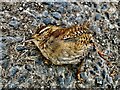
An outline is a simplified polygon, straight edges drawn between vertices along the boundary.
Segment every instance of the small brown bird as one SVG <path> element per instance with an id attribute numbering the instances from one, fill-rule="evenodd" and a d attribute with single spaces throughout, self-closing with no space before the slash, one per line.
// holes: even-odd
<path id="1" fill-rule="evenodd" d="M 85 25 L 78 25 L 67 28 L 62 28 L 54 26 L 41 26 L 38 30 L 35 35 L 33 35 L 34 40 L 33 41 L 37 46 L 40 50 L 45 58 L 49 60 L 54 64 L 56 65 L 69 64 L 75 64 L 79 62 L 80 62 L 80 58 L 83 58 L 87 53 L 87 49 L 90 45 L 91 47 L 91 40 L 93 40 L 93 39 L 92 35 L 88 29 L 88 23 L 83 24 Z"/>
<path id="2" fill-rule="evenodd" d="M 67 28 L 63 28 L 55 26 L 50 26 L 52 25 L 46 26 L 41 25 L 38 29 L 37 28 L 36 35 L 35 33 L 32 37 L 35 44 L 39 49 L 45 58 L 49 60 L 54 64 L 56 65 L 71 64 L 76 64 L 82 61 L 80 60 L 86 56 L 88 52 L 88 48 L 93 45 L 95 45 L 94 43 L 94 39 L 91 32 L 90 33 L 89 26 L 89 22 L 86 22 L 81 25 L 77 25 Z M 101 57 L 102 55 L 98 50 L 98 54 L 99 53 Z"/>

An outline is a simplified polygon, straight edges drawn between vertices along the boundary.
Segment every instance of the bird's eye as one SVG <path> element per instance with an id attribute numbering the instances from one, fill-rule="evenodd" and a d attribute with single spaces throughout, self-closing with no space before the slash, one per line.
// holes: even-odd
<path id="1" fill-rule="evenodd" d="M 37 41 L 39 41 L 38 38 Z"/>
<path id="2" fill-rule="evenodd" d="M 90 40 L 90 43 L 93 43 L 93 40 Z"/>
<path id="3" fill-rule="evenodd" d="M 52 44 L 53 43 L 53 39 L 50 43 Z"/>

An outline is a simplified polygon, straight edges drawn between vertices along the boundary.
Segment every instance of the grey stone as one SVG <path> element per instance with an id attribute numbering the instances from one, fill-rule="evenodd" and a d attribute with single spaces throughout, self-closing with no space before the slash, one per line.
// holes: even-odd
<path id="1" fill-rule="evenodd" d="M 68 2 L 61 2 L 61 5 L 65 8 L 71 4 Z"/>
<path id="2" fill-rule="evenodd" d="M 110 17 L 108 12 L 105 12 L 105 16 L 106 16 L 108 20 Z"/>
<path id="3" fill-rule="evenodd" d="M 21 7 L 18 8 L 20 9 L 18 10 L 23 11 L 23 8 Z"/>
<path id="4" fill-rule="evenodd" d="M 95 80 L 96 85 L 99 86 L 103 84 L 103 82 L 102 78 L 96 77 Z"/>
<path id="5" fill-rule="evenodd" d="M 7 36 L 0 38 L 4 41 L 11 42 L 9 43 L 14 42 L 21 42 L 23 39 L 20 37 L 16 37 Z"/>
<path id="6" fill-rule="evenodd" d="M 14 77 L 18 71 L 19 71 L 17 67 L 12 67 L 10 70 L 10 76 Z"/>
<path id="7" fill-rule="evenodd" d="M 0 43 L 0 55 L 1 53 L 0 57 L 1 57 L 3 52 L 4 52 L 6 45 L 5 43 L 1 42 Z"/>
<path id="8" fill-rule="evenodd" d="M 0 22 L 5 23 L 7 21 L 3 18 L 5 17 L 0 16 Z"/>
<path id="9" fill-rule="evenodd" d="M 22 51 L 26 49 L 24 46 L 17 46 L 16 49 L 18 51 Z"/>
<path id="10" fill-rule="evenodd" d="M 75 20 L 79 23 L 82 21 L 82 17 L 76 17 Z"/>
<path id="11" fill-rule="evenodd" d="M 104 69 L 101 74 L 102 74 L 103 80 L 106 76 L 106 71 Z"/>
<path id="12" fill-rule="evenodd" d="M 21 75 L 20 77 L 19 75 L 18 82 L 21 82 L 22 83 L 23 81 L 24 83 L 27 77 L 26 75 Z"/>
<path id="13" fill-rule="evenodd" d="M 13 89 L 17 88 L 17 85 L 13 83 L 10 83 L 8 86 L 9 89 Z"/>
<path id="14" fill-rule="evenodd" d="M 1 61 L 2 65 L 1 64 L 2 68 L 7 69 L 8 66 L 9 68 L 9 60 L 7 59 L 5 59 Z"/>
<path id="15" fill-rule="evenodd" d="M 100 20 L 101 16 L 100 14 L 96 14 L 95 18 L 95 22 L 97 20 Z"/>
<path id="16" fill-rule="evenodd" d="M 15 37 L 14 41 L 16 42 L 20 42 L 24 39 L 20 37 L 19 37 Z"/>
<path id="17" fill-rule="evenodd" d="M 41 57 L 37 57 L 39 58 L 36 58 L 35 63 L 36 64 L 42 65 L 43 63 L 43 59 Z"/>
<path id="18" fill-rule="evenodd" d="M 58 78 L 58 83 L 63 86 L 64 84 L 64 79 L 62 75 L 61 74 Z"/>
<path id="19" fill-rule="evenodd" d="M 37 26 L 38 24 L 37 20 L 34 20 L 31 25 L 33 26 Z"/>
<path id="20" fill-rule="evenodd" d="M 106 75 L 106 79 L 109 83 L 113 84 L 113 80 L 112 77 L 111 77 L 108 75 Z"/>
<path id="21" fill-rule="evenodd" d="M 16 20 L 13 20 L 9 22 L 9 25 L 13 27 L 14 29 L 18 29 L 20 25 L 20 22 Z"/>
<path id="22" fill-rule="evenodd" d="M 98 65 L 101 66 L 102 66 L 102 63 L 101 62 L 97 62 Z"/>
<path id="23" fill-rule="evenodd" d="M 7 56 L 3 51 L 1 52 L 0 50 L 0 60 L 4 60 Z"/>
<path id="24" fill-rule="evenodd" d="M 25 66 L 25 70 L 26 68 L 29 72 L 30 71 L 32 70 L 31 66 L 26 64 Z"/>
<path id="25" fill-rule="evenodd" d="M 120 25 L 120 19 L 116 19 L 116 22 L 119 27 Z"/>
<path id="26" fill-rule="evenodd" d="M 100 71 L 100 67 L 96 64 L 94 67 L 95 72 L 96 71 Z"/>
<path id="27" fill-rule="evenodd" d="M 86 72 L 81 72 L 80 74 L 81 78 L 83 78 L 85 80 L 89 79 L 88 78 L 88 76 Z"/>
<path id="28" fill-rule="evenodd" d="M 69 20 L 69 22 L 73 22 L 75 20 L 75 16 L 72 16 L 72 15 L 68 18 Z"/>
<path id="29" fill-rule="evenodd" d="M 94 72 L 96 71 L 91 70 L 90 69 L 90 73 L 93 75 L 97 74 Z"/>
<path id="30" fill-rule="evenodd" d="M 66 73 L 65 78 L 64 82 L 65 80 L 65 85 L 70 85 L 71 81 L 72 83 L 72 78 L 73 78 L 71 73 Z"/>
<path id="31" fill-rule="evenodd" d="M 51 24 L 52 20 L 51 18 L 43 18 L 43 22 L 48 25 L 49 24 Z"/>
<path id="32" fill-rule="evenodd" d="M 44 11 L 43 11 L 42 15 L 45 17 L 49 16 L 48 15 L 48 11 L 46 10 Z"/>
<path id="33" fill-rule="evenodd" d="M 97 34 L 101 34 L 101 28 L 96 28 L 96 32 Z"/>
<path id="34" fill-rule="evenodd" d="M 103 10 L 107 9 L 108 8 L 107 4 L 103 4 L 101 8 Z"/>
<path id="35" fill-rule="evenodd" d="M 63 13 L 61 14 L 65 13 L 64 7 L 62 6 L 60 7 L 59 7 L 57 11 L 60 13 Z"/>
<path id="36" fill-rule="evenodd" d="M 120 79 L 120 75 L 116 75 L 115 78 L 116 81 L 119 81 Z"/>
<path id="37" fill-rule="evenodd" d="M 59 12 L 52 12 L 52 14 L 51 14 L 54 18 L 58 20 L 61 19 L 62 16 L 61 15 Z"/>

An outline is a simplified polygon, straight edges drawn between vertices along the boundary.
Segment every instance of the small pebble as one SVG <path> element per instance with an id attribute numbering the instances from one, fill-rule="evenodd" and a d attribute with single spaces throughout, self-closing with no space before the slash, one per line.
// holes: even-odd
<path id="1" fill-rule="evenodd" d="M 104 84 L 103 83 L 103 82 L 102 78 L 97 77 L 96 79 L 95 77 L 95 82 L 97 86 Z"/>
<path id="2" fill-rule="evenodd" d="M 113 84 L 113 82 L 112 77 L 111 77 L 108 75 L 106 75 L 106 79 L 109 83 Z"/>
<path id="3" fill-rule="evenodd" d="M 7 21 L 2 17 L 0 15 L 0 22 L 5 23 Z"/>
<path id="4" fill-rule="evenodd" d="M 94 68 L 95 71 L 99 71 L 100 69 L 101 68 L 97 65 L 95 65 Z"/>
<path id="5" fill-rule="evenodd" d="M 2 66 L 0 66 L 0 78 L 1 80 L 2 73 Z M 1 81 L 0 82 L 1 84 Z"/>
<path id="6" fill-rule="evenodd" d="M 39 15 L 35 16 L 36 21 L 39 22 L 41 21 L 41 15 L 37 14 Z"/>
<path id="7" fill-rule="evenodd" d="M 63 86 L 64 84 L 64 79 L 62 75 L 61 74 L 58 78 L 58 83 Z"/>
<path id="8" fill-rule="evenodd" d="M 69 20 L 69 22 L 71 22 L 75 20 L 75 16 L 72 16 L 72 15 L 68 18 Z"/>
<path id="9" fill-rule="evenodd" d="M 95 9 L 96 7 L 97 9 L 97 4 L 94 2 L 92 2 L 92 3 Z"/>
<path id="10" fill-rule="evenodd" d="M 73 7 L 72 11 L 74 12 L 78 12 L 82 9 L 78 6 L 73 6 Z"/>
<path id="11" fill-rule="evenodd" d="M 106 71 L 104 70 L 103 69 L 102 74 L 103 80 L 106 76 Z"/>
<path id="12" fill-rule="evenodd" d="M 90 73 L 94 75 L 96 74 L 95 71 L 91 70 L 90 69 Z"/>
<path id="13" fill-rule="evenodd" d="M 63 14 L 65 12 L 64 7 L 60 6 L 62 7 L 59 7 L 57 11 L 58 11 L 58 12 Z"/>
<path id="14" fill-rule="evenodd" d="M 35 20 L 34 20 L 31 25 L 33 26 L 37 26 L 38 24 L 39 23 Z"/>
<path id="15" fill-rule="evenodd" d="M 6 54 L 2 52 L 2 49 L 0 52 L 0 60 L 4 60 L 8 55 L 6 55 Z"/>
<path id="16" fill-rule="evenodd" d="M 68 73 L 67 74 L 66 76 L 65 74 L 65 85 L 70 85 L 70 84 L 72 80 L 72 74 Z"/>
<path id="17" fill-rule="evenodd" d="M 71 77 L 67 77 L 65 80 L 65 85 L 67 85 L 67 86 L 71 84 L 72 81 Z"/>
<path id="18" fill-rule="evenodd" d="M 115 78 L 116 81 L 119 81 L 120 79 L 120 75 L 116 75 Z"/>
<path id="19" fill-rule="evenodd" d="M 102 66 L 102 63 L 100 62 L 96 63 L 100 66 Z"/>
<path id="20" fill-rule="evenodd" d="M 18 42 L 20 42 L 24 39 L 20 37 L 15 37 L 15 40 L 13 41 Z"/>
<path id="21" fill-rule="evenodd" d="M 81 72 L 80 74 L 81 78 L 83 78 L 85 80 L 89 79 L 88 78 L 88 76 L 86 72 Z"/>
<path id="22" fill-rule="evenodd" d="M 107 7 L 107 4 L 103 4 L 101 8 L 103 10 L 107 9 L 108 5 Z"/>
<path id="23" fill-rule="evenodd" d="M 39 54 L 35 51 L 37 50 L 32 50 L 29 52 L 29 56 L 35 56 Z"/>
<path id="24" fill-rule="evenodd" d="M 40 57 L 38 57 L 35 61 L 36 64 L 42 65 L 43 63 L 43 59 Z"/>
<path id="25" fill-rule="evenodd" d="M 29 72 L 30 71 L 32 70 L 31 66 L 26 64 L 25 66 L 25 70 L 26 68 Z"/>
<path id="26" fill-rule="evenodd" d="M 82 21 L 82 17 L 76 17 L 75 20 L 79 23 Z"/>
<path id="27" fill-rule="evenodd" d="M 16 37 L 6 36 L 7 37 L 2 37 L 2 41 L 5 42 L 3 41 L 12 42 L 20 42 L 24 39 L 20 37 Z"/>
<path id="28" fill-rule="evenodd" d="M 9 24 L 11 26 L 15 28 L 13 29 L 18 29 L 19 25 L 20 27 L 20 22 L 16 20 L 12 21 L 10 21 Z"/>
<path id="29" fill-rule="evenodd" d="M 110 17 L 108 12 L 105 12 L 105 16 L 106 16 L 108 20 Z"/>
<path id="30" fill-rule="evenodd" d="M 96 28 L 96 32 L 97 34 L 101 34 L 101 28 Z"/>
<path id="31" fill-rule="evenodd" d="M 23 8 L 21 7 L 18 8 L 20 9 L 18 10 L 23 11 Z"/>
<path id="32" fill-rule="evenodd" d="M 120 25 L 120 19 L 116 19 L 116 22 L 119 27 Z"/>
<path id="33" fill-rule="evenodd" d="M 58 75 L 62 75 L 60 74 L 64 73 L 65 69 L 64 67 L 59 67 L 57 70 Z"/>
<path id="34" fill-rule="evenodd" d="M 10 76 L 14 77 L 19 70 L 17 69 L 19 68 L 13 67 L 10 69 Z"/>
<path id="35" fill-rule="evenodd" d="M 68 5 L 69 7 L 69 3 L 67 2 L 61 2 L 62 5 L 65 9 Z"/>
<path id="36" fill-rule="evenodd" d="M 4 68 L 6 70 L 9 65 L 9 60 L 4 59 L 3 61 L 2 59 L 2 68 Z"/>
<path id="37" fill-rule="evenodd" d="M 26 49 L 24 46 L 17 46 L 16 49 L 18 51 L 22 51 Z"/>
<path id="38" fill-rule="evenodd" d="M 52 12 L 52 16 L 56 19 L 58 20 L 61 19 L 62 16 L 61 15 L 59 12 Z"/>
<path id="39" fill-rule="evenodd" d="M 48 12 L 46 9 L 45 11 L 43 11 L 42 15 L 45 17 L 47 17 L 49 13 Z"/>
<path id="40" fill-rule="evenodd" d="M 51 18 L 43 18 L 43 21 L 46 25 L 51 24 L 52 20 Z"/>
<path id="41" fill-rule="evenodd" d="M 100 14 L 96 14 L 95 18 L 95 22 L 97 20 L 100 20 L 101 16 Z"/>
<path id="42" fill-rule="evenodd" d="M 17 88 L 17 85 L 13 83 L 10 83 L 8 86 L 9 89 L 13 89 Z"/>
<path id="43" fill-rule="evenodd" d="M 120 89 L 120 85 L 117 85 L 115 89 L 118 90 Z"/>
<path id="44" fill-rule="evenodd" d="M 19 75 L 18 82 L 25 82 L 26 76 L 25 75 L 21 75 L 20 77 Z"/>

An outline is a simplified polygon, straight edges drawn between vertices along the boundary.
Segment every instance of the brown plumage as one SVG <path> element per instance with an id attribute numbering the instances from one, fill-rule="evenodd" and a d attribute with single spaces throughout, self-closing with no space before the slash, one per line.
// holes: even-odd
<path id="1" fill-rule="evenodd" d="M 35 44 L 39 49 L 44 57 L 52 62 L 52 63 L 56 65 L 71 64 L 76 64 L 80 62 L 81 64 L 78 68 L 77 75 L 77 77 L 80 81 L 81 79 L 80 77 L 81 67 L 83 63 L 83 60 L 82 60 L 88 53 L 88 49 L 90 46 L 94 46 L 97 52 L 100 56 L 101 57 L 106 61 L 108 65 L 112 65 L 111 64 L 105 57 L 104 59 L 104 54 L 100 51 L 98 49 L 95 42 L 94 43 L 94 39 L 92 35 L 92 34 L 89 29 L 89 22 L 87 22 L 81 25 L 77 25 L 70 27 L 66 28 L 56 27 L 58 26 L 54 26 L 48 25 L 50 26 L 46 26 L 40 25 L 42 26 L 38 27 L 36 32 L 32 37 Z"/>
<path id="2" fill-rule="evenodd" d="M 91 46 L 91 42 L 93 39 L 91 32 L 90 34 L 89 26 L 89 22 L 88 22 L 81 25 L 76 25 L 71 27 L 65 28 L 63 28 L 55 26 L 50 26 L 52 25 L 46 26 L 41 26 L 37 29 L 36 34 L 32 36 L 34 40 L 33 41 L 35 44 L 39 49 L 45 58 L 49 60 L 54 64 L 56 65 L 69 64 L 78 64 L 76 63 L 81 62 L 80 59 L 87 55 L 89 45 L 90 46 Z"/>

